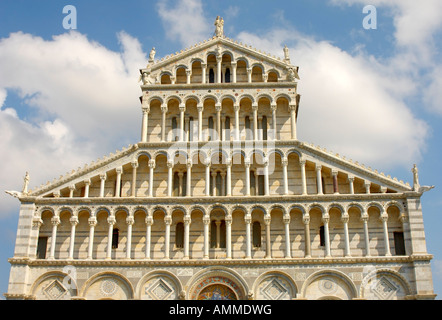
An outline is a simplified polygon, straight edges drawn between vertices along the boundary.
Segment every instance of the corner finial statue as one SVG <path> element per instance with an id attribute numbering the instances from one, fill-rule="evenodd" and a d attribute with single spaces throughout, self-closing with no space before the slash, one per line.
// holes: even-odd
<path id="1" fill-rule="evenodd" d="M 24 178 L 24 183 L 22 191 L 22 193 L 26 195 L 28 192 L 29 181 L 30 179 L 29 174 L 27 171 L 26 174 Z"/>
<path id="2" fill-rule="evenodd" d="M 152 63 L 154 62 L 156 51 L 154 46 L 150 52 L 149 57 L 149 62 Z"/>
<path id="3" fill-rule="evenodd" d="M 286 62 L 290 62 L 290 57 L 289 50 L 287 46 L 288 45 L 285 45 L 283 50 L 284 52 L 284 59 Z"/>
<path id="4" fill-rule="evenodd" d="M 218 37 L 222 37 L 224 34 L 223 28 L 224 26 L 224 22 L 223 18 L 220 18 L 220 16 L 217 16 L 216 20 L 214 26 L 215 24 L 216 29 L 215 30 L 215 35 Z"/>
<path id="5" fill-rule="evenodd" d="M 418 169 L 416 164 L 415 163 L 412 169 L 413 177 L 413 188 L 415 191 L 419 191 L 420 186 L 419 182 Z"/>

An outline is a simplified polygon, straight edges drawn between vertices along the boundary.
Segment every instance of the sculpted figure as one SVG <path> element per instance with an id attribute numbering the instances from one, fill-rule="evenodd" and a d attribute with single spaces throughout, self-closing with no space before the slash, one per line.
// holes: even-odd
<path id="1" fill-rule="evenodd" d="M 223 18 L 220 18 L 218 15 L 215 22 L 215 26 L 216 28 L 215 33 L 217 37 L 222 37 L 224 34 L 223 30 L 224 22 Z"/>
<path id="2" fill-rule="evenodd" d="M 154 62 L 156 52 L 155 47 L 153 48 L 152 49 L 149 56 L 149 62 Z"/>

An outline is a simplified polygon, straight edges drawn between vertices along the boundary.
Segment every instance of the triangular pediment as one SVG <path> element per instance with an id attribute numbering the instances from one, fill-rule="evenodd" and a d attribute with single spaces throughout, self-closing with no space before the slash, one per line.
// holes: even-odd
<path id="1" fill-rule="evenodd" d="M 299 79 L 298 70 L 299 68 L 291 64 L 288 55 L 283 59 L 261 51 L 248 45 L 223 36 L 224 37 L 216 37 L 199 43 L 158 60 L 151 58 L 146 68 L 140 70 L 141 74 L 146 73 L 158 82 L 162 73 L 168 73 L 174 76 L 177 68 L 184 67 L 190 71 L 195 60 L 205 64 L 208 63 L 208 56 L 212 55 L 216 57 L 221 57 L 225 55 L 229 55 L 232 63 L 236 63 L 240 61 L 245 61 L 248 69 L 257 66 L 262 68 L 264 74 L 272 70 L 278 74 L 278 78 L 283 81 L 295 81 Z"/>

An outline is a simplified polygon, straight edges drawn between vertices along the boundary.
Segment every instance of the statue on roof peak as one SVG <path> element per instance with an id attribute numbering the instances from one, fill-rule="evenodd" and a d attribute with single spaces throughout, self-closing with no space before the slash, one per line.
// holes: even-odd
<path id="1" fill-rule="evenodd" d="M 224 22 L 223 18 L 220 18 L 220 16 L 217 16 L 216 20 L 214 26 L 215 24 L 216 29 L 215 30 L 215 35 L 218 37 L 220 37 L 224 36 L 224 29 L 223 31 L 224 26 Z"/>

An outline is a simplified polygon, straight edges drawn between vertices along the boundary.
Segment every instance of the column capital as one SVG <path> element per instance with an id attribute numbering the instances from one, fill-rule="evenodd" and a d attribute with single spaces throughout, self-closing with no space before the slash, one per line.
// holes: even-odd
<path id="1" fill-rule="evenodd" d="M 354 182 L 355 178 L 355 176 L 351 175 L 350 176 L 349 174 L 348 179 L 350 182 Z"/>
<path id="2" fill-rule="evenodd" d="M 240 108 L 240 104 L 238 103 L 234 103 L 233 109 L 234 107 L 234 112 L 239 112 Z"/>
<path id="3" fill-rule="evenodd" d="M 172 223 L 172 219 L 171 215 L 166 215 L 164 219 L 165 224 L 170 226 Z"/>
<path id="4" fill-rule="evenodd" d="M 288 158 L 287 157 L 283 157 L 281 160 L 282 167 L 283 166 L 288 166 Z"/>
<path id="5" fill-rule="evenodd" d="M 115 169 L 117 174 L 122 174 L 123 172 L 123 168 L 122 167 L 118 167 Z"/>
<path id="6" fill-rule="evenodd" d="M 51 219 L 51 223 L 53 226 L 57 226 L 61 223 L 60 218 L 59 216 L 53 216 Z"/>
<path id="7" fill-rule="evenodd" d="M 226 225 L 231 225 L 233 220 L 231 215 L 226 215 L 225 217 L 225 221 Z"/>
<path id="8" fill-rule="evenodd" d="M 342 222 L 344 223 L 348 223 L 349 221 L 349 215 L 347 213 L 343 213 L 345 214 L 342 214 L 341 219 Z"/>
<path id="9" fill-rule="evenodd" d="M 405 213 L 401 213 L 399 216 L 399 221 L 403 223 L 404 225 L 404 223 L 408 223 L 409 222 L 409 218 L 408 217 Z"/>
<path id="10" fill-rule="evenodd" d="M 70 185 L 69 188 L 70 191 L 75 191 L 76 190 L 76 186 L 74 185 Z"/>
<path id="11" fill-rule="evenodd" d="M 166 104 L 162 104 L 161 107 L 162 114 L 163 113 L 167 113 L 168 111 L 168 106 Z"/>
<path id="12" fill-rule="evenodd" d="M 362 215 L 361 213 L 361 221 L 364 222 L 368 222 L 369 218 L 369 217 L 367 213 L 363 213 Z"/>
<path id="13" fill-rule="evenodd" d="M 252 220 L 251 214 L 246 214 L 244 217 L 245 223 L 247 224 L 251 224 Z"/>
<path id="14" fill-rule="evenodd" d="M 143 116 L 145 114 L 149 114 L 150 110 L 150 107 L 148 106 L 146 106 L 142 108 L 142 110 Z"/>
<path id="15" fill-rule="evenodd" d="M 116 218 L 113 216 L 109 216 L 107 219 L 108 224 L 113 226 L 116 222 Z"/>
<path id="16" fill-rule="evenodd" d="M 149 160 L 148 164 L 149 168 L 154 169 L 155 169 L 156 165 L 156 161 L 154 160 Z"/>
<path id="17" fill-rule="evenodd" d="M 222 107 L 221 103 L 216 103 L 215 106 L 215 108 L 217 112 L 221 112 Z"/>
<path id="18" fill-rule="evenodd" d="M 302 220 L 303 218 L 303 222 L 306 226 L 307 225 L 310 223 L 310 215 L 308 214 L 304 214 Z"/>
<path id="19" fill-rule="evenodd" d="M 152 226 L 153 222 L 153 217 L 149 215 L 147 215 L 145 219 L 145 223 L 149 226 Z"/>
<path id="20" fill-rule="evenodd" d="M 42 224 L 43 226 L 43 220 L 39 217 L 34 217 L 32 221 L 32 224 L 34 228 L 40 228 L 41 226 Z"/>
<path id="21" fill-rule="evenodd" d="M 264 217 L 264 221 L 265 225 L 269 226 L 271 222 L 271 218 L 270 214 L 265 214 Z"/>
<path id="22" fill-rule="evenodd" d="M 198 104 L 197 107 L 197 111 L 199 112 L 203 112 L 204 108 L 203 104 Z"/>
<path id="23" fill-rule="evenodd" d="M 138 168 L 138 161 L 132 161 L 131 164 L 132 168 L 135 168 L 133 169 Z"/>
<path id="24" fill-rule="evenodd" d="M 190 225 L 191 223 L 191 216 L 189 215 L 185 215 L 183 219 L 184 224 L 186 225 Z"/>
<path id="25" fill-rule="evenodd" d="M 276 102 L 271 102 L 271 108 L 272 112 L 276 112 L 277 108 L 277 106 Z"/>
<path id="26" fill-rule="evenodd" d="M 192 70 L 188 69 L 187 71 L 186 69 L 186 75 L 190 76 L 192 74 Z"/>
<path id="27" fill-rule="evenodd" d="M 387 222 L 388 220 L 388 214 L 384 212 L 382 213 L 381 214 L 379 219 L 383 222 Z"/>
<path id="28" fill-rule="evenodd" d="M 331 170 L 332 176 L 337 176 L 338 174 L 338 170 L 337 169 L 333 169 Z"/>
<path id="29" fill-rule="evenodd" d="M 95 216 L 93 216 L 88 219 L 88 223 L 90 227 L 95 227 L 97 224 L 97 220 Z"/>
<path id="30" fill-rule="evenodd" d="M 325 223 L 329 223 L 330 218 L 329 214 L 323 214 L 322 219 L 323 222 Z"/>
<path id="31" fill-rule="evenodd" d="M 134 223 L 134 217 L 132 216 L 128 216 L 126 219 L 126 224 L 129 225 L 133 225 Z"/>
<path id="32" fill-rule="evenodd" d="M 321 171 L 322 169 L 322 165 L 320 164 L 315 164 L 315 167 L 316 171 Z"/>
<path id="33" fill-rule="evenodd" d="M 186 111 L 186 105 L 182 103 L 182 104 L 179 105 L 179 109 L 181 113 L 182 111 L 182 113 Z"/>
<path id="34" fill-rule="evenodd" d="M 71 225 L 76 226 L 79 222 L 79 221 L 78 217 L 73 215 L 70 219 L 69 222 L 70 220 Z"/>
<path id="35" fill-rule="evenodd" d="M 283 220 L 284 224 L 289 224 L 291 220 L 290 215 L 288 214 L 284 214 L 283 216 Z"/>
<path id="36" fill-rule="evenodd" d="M 186 167 L 189 168 L 190 168 L 194 165 L 193 164 L 191 159 L 188 159 L 186 163 Z"/>
<path id="37" fill-rule="evenodd" d="M 203 218 L 203 224 L 208 225 L 210 224 L 211 220 L 209 215 L 204 215 Z"/>
<path id="38" fill-rule="evenodd" d="M 90 179 L 86 179 L 83 181 L 85 185 L 90 185 L 91 184 L 91 180 Z"/>
<path id="39" fill-rule="evenodd" d="M 174 162 L 172 161 L 167 161 L 167 167 L 170 169 L 174 167 Z"/>
<path id="40" fill-rule="evenodd" d="M 107 178 L 107 174 L 105 173 L 101 173 L 100 176 L 100 180 L 106 180 Z"/>
<path id="41" fill-rule="evenodd" d="M 306 160 L 301 158 L 299 161 L 300 166 L 305 166 L 306 162 Z"/>

